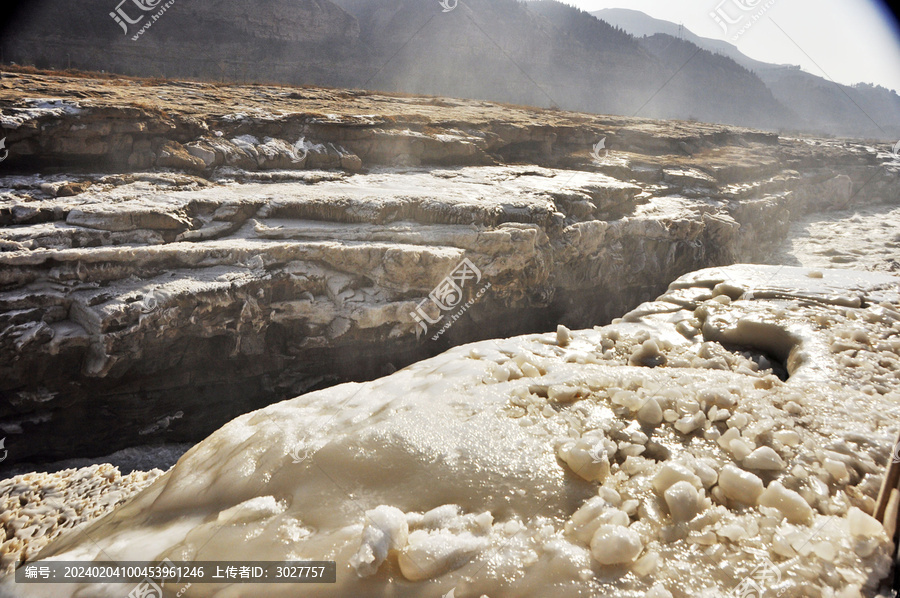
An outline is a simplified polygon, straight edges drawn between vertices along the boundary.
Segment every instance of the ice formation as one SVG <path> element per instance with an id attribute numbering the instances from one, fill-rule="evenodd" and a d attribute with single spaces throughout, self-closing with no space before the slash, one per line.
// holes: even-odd
<path id="1" fill-rule="evenodd" d="M 763 266 L 735 266 L 696 272 L 674 282 L 667 293 L 607 327 L 482 342 L 461 346 L 370 383 L 343 385 L 315 392 L 238 417 L 189 451 L 173 469 L 112 514 L 54 542 L 39 557 L 63 560 L 336 560 L 337 584 L 266 586 L 265 596 L 491 596 L 721 597 L 757 581 L 782 598 L 868 597 L 889 568 L 891 542 L 870 513 L 897 427 L 900 397 L 900 280 L 885 274 Z M 130 588 L 111 585 L 81 587 L 22 585 L 15 588 L 23 596 L 124 596 Z M 253 585 L 194 584 L 190 596 L 260 596 Z"/>
<path id="2" fill-rule="evenodd" d="M 0 529 L 3 535 L 0 545 L 0 575 L 12 572 L 17 561 L 33 559 L 47 544 L 65 531 L 105 514 L 148 485 L 164 472 L 158 469 L 121 475 L 118 469 L 108 463 L 50 473 L 30 473 L 16 476 L 0 482 Z"/>

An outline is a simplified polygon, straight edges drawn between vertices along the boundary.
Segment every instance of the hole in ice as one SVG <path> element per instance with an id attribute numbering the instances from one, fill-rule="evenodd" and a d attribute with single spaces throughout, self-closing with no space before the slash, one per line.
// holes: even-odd
<path id="1" fill-rule="evenodd" d="M 790 376 L 787 366 L 779 357 L 766 351 L 762 351 L 756 347 L 752 347 L 736 345 L 722 345 L 725 349 L 753 361 L 758 367 L 760 371 L 771 369 L 773 374 L 782 381 L 787 381 Z"/>
<path id="2" fill-rule="evenodd" d="M 773 373 L 785 381 L 803 364 L 799 349 L 801 343 L 800 338 L 775 324 L 756 322 L 741 320 L 735 326 L 725 329 L 704 328 L 704 338 L 718 343 L 732 351 L 741 352 L 747 351 L 759 365 L 763 358 L 773 365 Z M 752 356 L 756 355 L 760 362 Z"/>

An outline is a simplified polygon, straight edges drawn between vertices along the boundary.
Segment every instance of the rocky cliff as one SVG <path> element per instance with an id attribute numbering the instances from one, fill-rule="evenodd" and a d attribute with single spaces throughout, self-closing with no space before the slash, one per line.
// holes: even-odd
<path id="1" fill-rule="evenodd" d="M 549 329 L 558 322 L 579 328 L 599 324 L 660 293 L 673 278 L 702 267 L 763 258 L 786 233 L 792 219 L 807 212 L 898 200 L 898 172 L 886 149 L 853 142 L 785 138 L 741 128 L 518 108 L 483 102 L 323 89 L 90 79 L 4 73 L 0 103 L 9 156 L 0 165 L 0 422 L 10 462 L 105 453 L 128 445 L 200 439 L 232 416 L 340 380 L 373 378 L 462 342 Z"/>
<path id="2" fill-rule="evenodd" d="M 77 68 L 152 77 L 196 77 L 208 80 L 273 80 L 291 83 L 310 83 L 345 85 L 364 76 L 360 70 L 359 27 L 356 19 L 328 0 L 266 0 L 252 3 L 227 0 L 192 0 L 188 2 L 155 0 L 125 1 L 85 0 L 76 4 L 51 0 L 39 0 L 35 2 L 19 3 L 2 25 L 4 60 L 46 68 Z"/>

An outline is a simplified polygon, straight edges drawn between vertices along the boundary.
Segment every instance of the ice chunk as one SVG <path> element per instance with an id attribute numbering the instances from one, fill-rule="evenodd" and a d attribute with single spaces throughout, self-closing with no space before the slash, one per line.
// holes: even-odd
<path id="1" fill-rule="evenodd" d="M 691 415 L 687 415 L 675 422 L 674 427 L 682 434 L 687 435 L 701 427 L 707 419 L 702 411 L 698 411 Z"/>
<path id="2" fill-rule="evenodd" d="M 736 439 L 740 438 L 740 431 L 735 428 L 730 428 L 724 432 L 716 441 L 723 449 L 730 450 L 731 442 Z"/>
<path id="3" fill-rule="evenodd" d="M 793 447 L 799 445 L 801 440 L 800 435 L 796 432 L 792 430 L 782 430 L 774 433 L 773 438 L 786 446 Z"/>
<path id="4" fill-rule="evenodd" d="M 847 517 L 850 533 L 855 536 L 864 538 L 871 537 L 877 537 L 886 535 L 885 529 L 879 521 L 856 507 L 851 507 L 848 511 Z"/>
<path id="5" fill-rule="evenodd" d="M 700 509 L 701 496 L 696 488 L 690 482 L 684 481 L 679 481 L 668 488 L 664 493 L 664 498 L 674 521 L 679 522 L 687 522 L 694 518 L 698 513 Z"/>
<path id="6" fill-rule="evenodd" d="M 756 449 L 743 459 L 743 465 L 750 469 L 776 471 L 781 471 L 785 468 L 785 464 L 779 454 L 770 447 L 764 446 Z"/>
<path id="7" fill-rule="evenodd" d="M 748 532 L 743 526 L 736 524 L 728 524 L 716 531 L 717 535 L 724 537 L 733 542 L 736 542 L 747 537 L 748 537 Z"/>
<path id="8" fill-rule="evenodd" d="M 661 352 L 657 341 L 652 339 L 648 339 L 641 344 L 632 354 L 629 360 L 629 365 L 651 367 L 651 368 L 666 365 L 667 359 L 665 355 Z"/>
<path id="9" fill-rule="evenodd" d="M 405 514 L 400 510 L 394 507 L 382 505 L 366 512 L 366 524 L 363 531 L 361 544 L 357 552 L 350 560 L 350 564 L 357 572 L 360 577 L 369 576 L 374 574 L 387 557 L 389 551 L 401 549 L 408 543 L 408 525 Z"/>
<path id="10" fill-rule="evenodd" d="M 571 331 L 563 325 L 557 325 L 557 342 L 558 346 L 563 347 L 567 347 L 571 339 Z"/>
<path id="11" fill-rule="evenodd" d="M 644 577 L 654 572 L 658 566 L 660 558 L 658 553 L 652 550 L 647 552 L 636 561 L 632 566 L 632 571 L 639 576 Z"/>
<path id="12" fill-rule="evenodd" d="M 552 385 L 548 387 L 548 398 L 552 401 L 558 403 L 571 403 L 578 397 L 581 390 L 580 387 L 564 385 Z"/>
<path id="13" fill-rule="evenodd" d="M 786 488 L 778 481 L 773 481 L 760 496 L 758 505 L 775 508 L 785 516 L 789 522 L 797 524 L 807 523 L 813 518 L 813 511 L 809 505 L 800 494 Z"/>
<path id="14" fill-rule="evenodd" d="M 734 438 L 728 445 L 728 448 L 735 459 L 742 461 L 750 457 L 750 456 L 754 450 L 754 445 L 743 438 Z"/>
<path id="15" fill-rule="evenodd" d="M 649 426 L 658 426 L 663 420 L 663 413 L 658 400 L 654 397 L 650 397 L 637 412 L 637 417 L 640 422 Z"/>
<path id="16" fill-rule="evenodd" d="M 830 458 L 825 458 L 822 464 L 826 472 L 828 472 L 837 483 L 846 483 L 849 479 L 849 473 L 844 463 Z"/>
<path id="17" fill-rule="evenodd" d="M 638 533 L 629 528 L 612 525 L 604 525 L 597 530 L 591 541 L 591 553 L 598 562 L 603 565 L 611 565 L 632 563 L 640 554 L 643 549 L 643 544 Z"/>
<path id="18" fill-rule="evenodd" d="M 566 533 L 583 543 L 588 544 L 596 531 L 603 525 L 609 524 L 613 525 L 626 526 L 631 522 L 627 514 L 620 510 L 611 506 L 609 502 L 603 498 L 598 496 L 589 500 L 575 512 L 565 526 Z"/>
<path id="19" fill-rule="evenodd" d="M 564 461 L 575 474 L 588 481 L 602 481 L 610 474 L 610 464 L 607 452 L 601 438 L 584 437 L 573 443 L 568 443 L 562 446 L 558 452 L 560 459 Z"/>
<path id="20" fill-rule="evenodd" d="M 759 477 L 749 472 L 740 469 L 730 464 L 725 466 L 719 475 L 718 482 L 721 489 L 726 497 L 735 501 L 750 505 L 755 505 L 764 489 L 762 481 Z"/>
<path id="21" fill-rule="evenodd" d="M 701 481 L 704 488 L 709 488 L 715 484 L 718 478 L 718 474 L 712 466 L 701 460 L 696 462 L 694 465 L 694 471 Z"/>
<path id="22" fill-rule="evenodd" d="M 676 463 L 665 463 L 653 479 L 653 487 L 659 494 L 663 494 L 666 490 L 676 483 L 682 481 L 686 481 L 696 488 L 701 488 L 702 484 L 701 479 L 695 474 L 683 465 Z"/>
<path id="23" fill-rule="evenodd" d="M 474 536 L 470 531 L 455 534 L 448 530 L 443 529 L 436 531 L 416 530 L 409 534 L 407 544 L 397 556 L 401 572 L 406 579 L 416 581 L 437 577 L 460 566 L 470 559 L 475 553 L 488 547 L 490 543 L 487 538 Z"/>

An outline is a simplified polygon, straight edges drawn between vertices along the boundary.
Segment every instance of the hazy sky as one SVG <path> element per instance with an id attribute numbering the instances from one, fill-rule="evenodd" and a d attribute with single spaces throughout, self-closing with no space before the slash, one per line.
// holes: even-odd
<path id="1" fill-rule="evenodd" d="M 768 62 L 800 65 L 804 70 L 846 84 L 861 82 L 876 83 L 900 92 L 900 37 L 893 15 L 877 0 L 563 0 L 570 4 L 589 11 L 605 8 L 626 8 L 638 10 L 657 18 L 683 24 L 697 35 L 729 41 L 750 57 Z M 717 11 L 734 21 L 744 17 L 726 34 L 709 14 Z M 741 26 L 762 10 L 765 14 L 736 41 L 732 39 Z"/>

